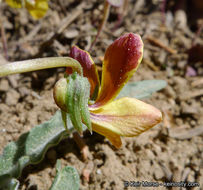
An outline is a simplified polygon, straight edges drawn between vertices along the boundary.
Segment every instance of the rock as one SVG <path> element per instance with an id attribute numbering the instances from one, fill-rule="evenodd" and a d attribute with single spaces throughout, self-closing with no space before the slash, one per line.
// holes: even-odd
<path id="1" fill-rule="evenodd" d="M 181 109 L 183 114 L 197 114 L 198 112 L 198 110 L 196 109 L 197 108 L 190 105 L 186 104 L 188 103 L 182 102 L 181 103 Z"/>
<path id="2" fill-rule="evenodd" d="M 183 61 L 179 61 L 177 64 L 177 67 L 180 69 L 184 69 L 187 64 L 187 61 L 185 60 L 181 60 Z"/>
<path id="3" fill-rule="evenodd" d="M 18 82 L 20 75 L 18 74 L 14 74 L 16 75 L 9 75 L 8 78 L 9 82 L 11 86 L 11 87 L 16 88 L 18 87 Z"/>
<path id="4" fill-rule="evenodd" d="M 176 121 L 175 119 L 177 126 L 182 126 L 183 124 L 183 120 L 180 118 L 176 118 Z"/>
<path id="5" fill-rule="evenodd" d="M 15 105 L 17 104 L 20 97 L 20 94 L 16 91 L 12 89 L 11 89 L 7 92 L 6 96 L 5 103 L 10 106 Z"/>
<path id="6" fill-rule="evenodd" d="M 188 82 L 187 80 L 183 78 L 178 76 L 174 76 L 173 78 L 174 82 L 174 89 L 176 93 L 177 97 L 178 95 L 180 99 L 185 96 L 185 94 L 189 91 Z"/>
<path id="7" fill-rule="evenodd" d="M 99 169 L 97 169 L 96 173 L 100 175 L 102 174 L 101 170 Z"/>
<path id="8" fill-rule="evenodd" d="M 26 96 L 30 94 L 30 92 L 28 88 L 24 86 L 20 87 L 18 89 L 22 97 Z"/>
<path id="9" fill-rule="evenodd" d="M 172 77 L 174 74 L 174 72 L 172 68 L 171 67 L 167 67 L 166 69 L 167 73 L 167 77 Z"/>
<path id="10" fill-rule="evenodd" d="M 155 158 L 155 155 L 154 154 L 150 149 L 146 149 L 146 153 L 147 157 L 148 157 L 152 160 L 156 159 Z"/>
<path id="11" fill-rule="evenodd" d="M 75 38 L 75 37 L 79 35 L 79 34 L 78 30 L 74 29 L 70 29 L 66 31 L 65 30 L 64 36 L 69 39 Z"/>
<path id="12" fill-rule="evenodd" d="M 187 16 L 185 11 L 183 10 L 177 10 L 175 13 L 175 21 L 176 25 L 180 28 L 185 28 L 187 25 Z"/>
<path id="13" fill-rule="evenodd" d="M 7 80 L 6 79 L 2 79 L 1 81 L 0 79 L 0 91 L 4 91 L 5 92 L 9 90 L 9 84 Z"/>
<path id="14" fill-rule="evenodd" d="M 158 60 L 161 65 L 165 64 L 166 60 L 167 53 L 166 52 L 166 51 L 163 50 L 158 53 L 160 53 L 157 59 L 158 59 Z"/>
<path id="15" fill-rule="evenodd" d="M 191 126 L 195 127 L 196 125 L 196 121 L 195 120 L 191 120 L 190 123 Z"/>
<path id="16" fill-rule="evenodd" d="M 174 76 L 173 81 L 174 79 L 174 84 L 175 82 L 176 86 L 181 87 L 187 86 L 187 80 L 186 80 L 183 78 L 178 76 Z"/>
<path id="17" fill-rule="evenodd" d="M 176 98 L 176 94 L 172 87 L 168 85 L 167 85 L 165 89 L 164 90 L 167 96 L 168 95 L 170 97 L 175 99 Z"/>
<path id="18" fill-rule="evenodd" d="M 155 167 L 154 170 L 154 176 L 156 180 L 162 180 L 160 179 L 164 178 L 165 175 L 164 174 L 163 170 L 159 167 Z"/>
<path id="19" fill-rule="evenodd" d="M 203 168 L 200 168 L 198 176 L 196 181 L 200 182 L 200 187 L 203 187 L 203 180 L 200 179 L 203 179 Z"/>
<path id="20" fill-rule="evenodd" d="M 196 172 L 192 171 L 188 174 L 187 180 L 190 182 L 195 182 L 195 173 Z"/>

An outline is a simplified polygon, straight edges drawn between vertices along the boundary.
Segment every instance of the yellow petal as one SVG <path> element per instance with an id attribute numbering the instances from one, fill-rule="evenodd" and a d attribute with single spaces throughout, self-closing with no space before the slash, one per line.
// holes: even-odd
<path id="1" fill-rule="evenodd" d="M 43 17 L 46 13 L 48 9 L 48 0 L 35 0 L 34 4 L 32 4 L 27 1 L 26 2 L 26 7 L 33 18 L 38 19 Z"/>
<path id="2" fill-rule="evenodd" d="M 130 137 L 136 136 L 140 134 L 154 126 L 159 123 L 162 119 L 162 115 L 160 111 L 154 107 L 137 99 L 124 97 L 120 99 L 116 100 L 105 105 L 96 110 L 91 111 L 91 116 L 92 124 L 97 126 L 92 129 L 100 133 L 108 138 L 113 134 Z"/>
<path id="3" fill-rule="evenodd" d="M 95 103 L 91 107 L 97 108 L 114 99 L 120 91 L 124 85 L 129 79 L 131 77 L 138 67 L 140 62 L 141 62 L 143 53 L 143 43 L 140 36 L 136 34 L 130 33 L 129 33 L 122 36 L 113 42 L 107 49 L 105 53 L 103 64 L 102 77 L 101 88 L 97 99 Z"/>
<path id="4" fill-rule="evenodd" d="M 101 125 L 97 125 L 96 123 L 92 123 L 92 130 L 106 137 L 116 148 L 120 148 L 122 144 L 120 136 L 107 128 L 106 128 Z"/>
<path id="5" fill-rule="evenodd" d="M 13 8 L 21 8 L 22 7 L 21 0 L 5 0 L 6 3 Z"/>

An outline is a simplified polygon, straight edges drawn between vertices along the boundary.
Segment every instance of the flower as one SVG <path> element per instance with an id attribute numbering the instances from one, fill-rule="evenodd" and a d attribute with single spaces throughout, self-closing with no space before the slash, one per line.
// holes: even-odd
<path id="1" fill-rule="evenodd" d="M 143 44 L 140 36 L 132 33 L 127 33 L 114 41 L 107 49 L 104 57 L 102 74 L 101 85 L 99 79 L 96 67 L 91 57 L 88 52 L 84 51 L 77 47 L 73 46 L 70 53 L 70 57 L 76 59 L 82 66 L 85 78 L 87 77 L 91 86 L 90 97 L 96 101 L 89 105 L 90 116 L 92 124 L 92 129 L 98 133 L 107 137 L 114 146 L 118 148 L 122 145 L 120 136 L 132 137 L 140 134 L 159 123 L 162 119 L 162 115 L 160 111 L 154 107 L 139 100 L 134 98 L 125 97 L 120 99 L 115 99 L 122 88 L 134 73 L 138 67 L 142 59 L 143 51 Z M 65 72 L 70 73 L 71 72 L 69 68 Z"/>
<path id="2" fill-rule="evenodd" d="M 17 0 L 19 1 L 15 0 L 6 0 L 6 3 L 10 6 L 14 8 L 20 8 L 25 7 L 29 12 L 33 18 L 38 19 L 43 17 L 46 13 L 48 9 L 48 0 Z"/>

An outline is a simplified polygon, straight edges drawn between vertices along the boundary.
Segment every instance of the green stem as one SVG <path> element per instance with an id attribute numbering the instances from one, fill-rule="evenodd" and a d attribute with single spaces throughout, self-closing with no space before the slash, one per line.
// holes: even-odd
<path id="1" fill-rule="evenodd" d="M 13 74 L 22 73 L 40 70 L 52 68 L 65 67 L 70 67 L 81 75 L 83 75 L 83 71 L 81 66 L 79 62 L 76 60 L 69 57 L 51 57 L 47 58 L 41 58 L 28 60 L 22 61 L 13 62 L 6 64 L 0 65 L 0 77 L 1 77 Z"/>

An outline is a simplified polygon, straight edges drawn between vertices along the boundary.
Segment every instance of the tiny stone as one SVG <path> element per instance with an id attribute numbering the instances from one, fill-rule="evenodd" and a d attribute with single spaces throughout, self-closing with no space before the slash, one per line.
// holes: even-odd
<path id="1" fill-rule="evenodd" d="M 181 10 L 177 10 L 175 13 L 175 19 L 174 19 L 176 24 L 178 27 L 179 28 L 185 28 L 187 25 L 187 16 L 185 12 L 186 11 L 179 9 Z"/>
<path id="2" fill-rule="evenodd" d="M 176 75 L 173 79 L 175 84 L 179 86 L 186 85 L 187 83 L 187 81 L 184 81 L 186 80 L 181 77 L 177 76 Z"/>
<path id="3" fill-rule="evenodd" d="M 172 87 L 168 85 L 165 89 L 165 91 L 166 95 L 167 95 L 173 98 L 176 98 L 176 94 Z"/>
<path id="4" fill-rule="evenodd" d="M 195 127 L 196 125 L 196 121 L 195 120 L 191 120 L 190 122 L 191 126 Z"/>
<path id="5" fill-rule="evenodd" d="M 160 168 L 155 168 L 154 171 L 154 176 L 156 180 L 159 180 L 163 178 L 164 176 L 163 170 Z"/>
<path id="6" fill-rule="evenodd" d="M 95 165 L 100 166 L 103 164 L 103 160 L 101 159 L 95 159 L 94 161 Z"/>
<path id="7" fill-rule="evenodd" d="M 200 66 L 197 70 L 199 76 L 203 75 L 203 68 Z"/>
<path id="8" fill-rule="evenodd" d="M 8 91 L 9 89 L 9 85 L 7 80 L 3 79 L 0 81 L 0 91 Z"/>
<path id="9" fill-rule="evenodd" d="M 152 160 L 154 160 L 155 159 L 155 155 L 154 154 L 150 149 L 146 149 L 146 155 Z"/>
<path id="10" fill-rule="evenodd" d="M 184 102 L 181 102 L 182 113 L 185 114 L 197 114 L 197 109 L 191 106 Z"/>
<path id="11" fill-rule="evenodd" d="M 166 59 L 166 55 L 167 55 L 165 51 L 161 51 L 160 54 L 159 58 L 158 56 L 158 61 L 162 64 L 163 64 L 167 61 L 165 61 Z"/>
<path id="12" fill-rule="evenodd" d="M 174 74 L 173 68 L 172 70 L 170 67 L 167 67 L 166 70 L 167 71 L 167 75 L 168 77 L 172 77 Z"/>
<path id="13" fill-rule="evenodd" d="M 179 126 L 183 125 L 183 120 L 179 118 L 176 119 L 176 124 Z"/>
<path id="14" fill-rule="evenodd" d="M 8 91 L 6 96 L 6 100 L 5 101 L 7 105 L 11 106 L 12 105 L 16 105 L 17 104 L 20 97 L 20 94 L 16 91 L 12 89 Z"/>
<path id="15" fill-rule="evenodd" d="M 100 173 L 102 173 L 100 169 L 97 169 L 96 173 L 100 175 L 102 174 Z"/>
<path id="16" fill-rule="evenodd" d="M 69 29 L 71 30 L 67 30 L 64 34 L 65 37 L 69 39 L 75 38 L 75 37 L 79 35 L 79 34 L 78 30 L 74 29 Z"/>
<path id="17" fill-rule="evenodd" d="M 187 179 L 189 182 L 194 182 L 195 180 L 195 172 L 193 171 L 191 171 L 188 176 Z"/>
<path id="18" fill-rule="evenodd" d="M 179 67 L 177 68 L 184 69 L 187 63 L 185 60 L 183 61 L 179 61 L 177 65 Z"/>

